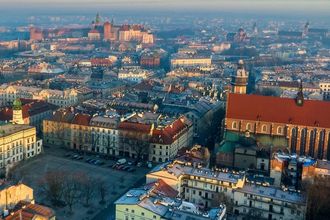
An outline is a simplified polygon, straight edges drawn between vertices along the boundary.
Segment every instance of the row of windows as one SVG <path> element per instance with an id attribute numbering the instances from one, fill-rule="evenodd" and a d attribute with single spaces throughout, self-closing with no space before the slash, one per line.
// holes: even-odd
<path id="1" fill-rule="evenodd" d="M 145 213 L 143 212 L 141 212 L 141 216 L 145 216 Z M 153 219 L 156 219 L 158 217 L 155 215 L 153 215 Z M 133 209 L 132 208 L 131 213 L 135 213 L 135 210 Z M 127 208 L 124 210 L 127 212 L 129 212 L 129 209 Z M 128 216 L 124 216 L 126 217 L 124 218 L 128 220 L 129 219 Z M 131 220 L 134 220 L 134 218 L 131 218 Z"/>
<path id="2" fill-rule="evenodd" d="M 262 125 L 261 130 L 263 132 L 268 132 L 269 130 L 269 126 L 267 125 Z M 277 134 L 279 134 L 279 135 L 283 134 L 284 128 L 280 126 L 278 126 L 277 129 Z M 247 123 L 245 127 L 247 131 L 251 131 L 250 132 L 252 131 L 252 125 L 249 123 Z M 232 129 L 236 129 L 234 130 L 238 129 L 238 123 L 234 121 L 232 124 Z"/>

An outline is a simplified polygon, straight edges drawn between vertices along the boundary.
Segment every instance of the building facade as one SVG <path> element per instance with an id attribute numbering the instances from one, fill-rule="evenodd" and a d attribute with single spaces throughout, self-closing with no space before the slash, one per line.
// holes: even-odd
<path id="1" fill-rule="evenodd" d="M 6 214 L 4 213 L 9 211 L 7 210 L 13 209 L 18 203 L 22 201 L 30 203 L 34 203 L 34 200 L 33 189 L 24 184 L 20 183 L 16 185 L 13 185 L 5 183 L 1 183 L 0 188 L 1 186 L 0 193 L 0 214 Z"/>
<path id="2" fill-rule="evenodd" d="M 274 137 L 285 137 L 287 141 L 286 146 L 280 146 L 299 155 L 307 155 L 321 159 L 330 159 L 330 123 L 328 115 L 330 114 L 330 102 L 311 100 L 304 100 L 301 92 L 296 99 L 272 97 L 253 95 L 232 94 L 232 93 L 228 95 L 224 127 L 226 130 L 238 132 L 243 134 L 247 131 L 255 135 Z"/>
<path id="3" fill-rule="evenodd" d="M 14 86 L 3 84 L 0 89 L 1 104 L 6 106 L 11 104 L 17 99 L 30 99 L 43 100 L 57 106 L 62 107 L 66 107 L 76 105 L 78 102 L 78 92 L 74 89 L 70 89 L 62 91 L 60 90 L 43 89 L 35 87 Z"/>
<path id="4" fill-rule="evenodd" d="M 1 152 L 0 157 L 0 168 L 7 169 L 23 160 L 36 156 L 42 152 L 42 140 L 37 140 L 36 135 L 36 128 L 28 125 L 5 124 L 5 125 L 0 126 L 0 148 Z"/>
<path id="5" fill-rule="evenodd" d="M 179 164 L 175 162 L 159 165 L 146 175 L 147 183 L 150 183 L 160 179 L 179 192 L 179 196 L 185 201 L 197 204 L 205 208 L 218 207 L 220 201 L 226 200 L 227 204 L 231 204 L 231 208 L 227 207 L 227 211 L 232 213 L 238 219 L 248 219 L 250 218 L 280 220 L 305 219 L 306 207 L 306 200 L 304 196 L 297 192 L 289 192 L 273 186 L 265 186 L 248 183 L 244 172 L 230 172 L 225 169 L 220 170 L 214 169 L 209 169 L 201 167 L 188 166 L 183 164 Z"/>

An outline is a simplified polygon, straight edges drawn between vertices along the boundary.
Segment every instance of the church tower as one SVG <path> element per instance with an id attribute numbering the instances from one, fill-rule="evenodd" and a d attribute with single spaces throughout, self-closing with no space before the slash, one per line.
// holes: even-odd
<path id="1" fill-rule="evenodd" d="M 23 114 L 22 107 L 22 102 L 18 99 L 16 99 L 13 103 L 13 115 L 12 122 L 15 124 L 24 124 Z"/>
<path id="2" fill-rule="evenodd" d="M 245 69 L 243 60 L 239 60 L 237 69 L 236 74 L 233 74 L 231 78 L 232 93 L 245 94 L 246 94 L 248 78 L 248 73 Z"/>
<path id="3" fill-rule="evenodd" d="M 300 81 L 300 84 L 298 92 L 295 101 L 296 99 L 296 104 L 299 106 L 303 106 L 304 102 L 304 98 L 303 91 L 302 81 Z"/>

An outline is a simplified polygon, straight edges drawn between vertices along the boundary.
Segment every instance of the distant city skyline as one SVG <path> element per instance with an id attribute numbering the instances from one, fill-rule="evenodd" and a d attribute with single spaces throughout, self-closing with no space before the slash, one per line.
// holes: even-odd
<path id="1" fill-rule="evenodd" d="M 44 8 L 45 9 L 52 9 L 53 7 L 62 8 L 66 10 L 75 9 L 89 9 L 99 8 L 103 9 L 130 10 L 140 9 L 151 10 L 178 10 L 182 9 L 197 10 L 225 11 L 236 10 L 242 10 L 247 12 L 252 11 L 273 12 L 275 11 L 284 13 L 293 12 L 316 13 L 327 13 L 330 7 L 330 1 L 324 0 L 275 0 L 277 1 L 271 0 L 188 0 L 190 1 L 182 0 L 97 0 L 93 1 L 89 0 L 53 0 L 49 1 L 39 0 L 14 0 L 10 1 L 4 0 L 0 0 L 2 8 L 19 8 L 17 9 L 27 8 L 28 10 Z"/>

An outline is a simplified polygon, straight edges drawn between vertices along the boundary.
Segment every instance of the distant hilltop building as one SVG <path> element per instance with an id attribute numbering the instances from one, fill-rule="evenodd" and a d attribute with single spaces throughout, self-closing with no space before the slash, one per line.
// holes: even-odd
<path id="1" fill-rule="evenodd" d="M 144 27 L 140 25 L 124 25 L 120 27 L 119 32 L 119 41 L 124 42 L 126 42 L 134 40 L 138 41 L 144 44 L 153 44 L 154 42 L 154 38 L 153 34 L 148 31 L 144 29 Z"/>
<path id="2" fill-rule="evenodd" d="M 30 29 L 30 41 L 33 42 L 38 41 L 42 41 L 44 38 L 42 30 L 38 28 L 33 27 L 31 28 Z"/>

